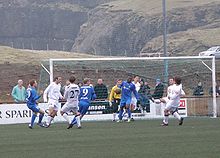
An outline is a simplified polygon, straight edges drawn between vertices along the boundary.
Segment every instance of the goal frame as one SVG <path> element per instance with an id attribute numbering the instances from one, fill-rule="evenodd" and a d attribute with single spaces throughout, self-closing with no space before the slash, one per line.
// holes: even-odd
<path id="1" fill-rule="evenodd" d="M 97 57 L 91 58 L 64 58 L 52 59 L 54 58 L 49 59 L 49 71 L 46 71 L 49 73 L 50 77 L 50 83 L 53 82 L 53 62 L 60 61 L 108 61 L 112 60 L 117 61 L 142 60 L 173 60 L 192 59 L 210 59 L 212 62 L 212 66 L 211 68 L 202 61 L 201 61 L 212 73 L 212 82 L 213 100 L 213 118 L 216 118 L 217 116 L 217 109 L 216 90 L 216 71 L 215 60 L 215 56 L 182 56 L 180 57 L 106 57 L 108 58 L 104 57 L 95 58 Z"/>

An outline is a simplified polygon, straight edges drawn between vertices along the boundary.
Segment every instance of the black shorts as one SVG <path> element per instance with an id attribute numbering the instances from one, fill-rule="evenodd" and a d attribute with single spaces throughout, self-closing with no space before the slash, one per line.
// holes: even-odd
<path id="1" fill-rule="evenodd" d="M 114 99 L 112 106 L 113 112 L 113 113 L 117 113 L 118 111 L 118 106 L 120 105 L 120 101 L 122 100 L 119 99 Z"/>

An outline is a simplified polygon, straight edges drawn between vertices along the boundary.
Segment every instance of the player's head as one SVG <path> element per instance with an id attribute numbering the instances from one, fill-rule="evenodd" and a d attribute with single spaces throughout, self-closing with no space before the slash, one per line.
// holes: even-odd
<path id="1" fill-rule="evenodd" d="M 169 79 L 169 85 L 173 85 L 174 83 L 174 78 L 173 77 Z"/>
<path id="2" fill-rule="evenodd" d="M 70 83 L 74 83 L 76 79 L 75 76 L 70 76 L 69 81 Z"/>
<path id="3" fill-rule="evenodd" d="M 37 87 L 37 83 L 36 80 L 33 79 L 29 81 L 29 85 L 32 87 L 36 87 L 35 88 Z"/>
<path id="4" fill-rule="evenodd" d="M 133 79 L 135 83 L 139 82 L 140 81 L 140 77 L 137 75 L 133 77 L 135 78 Z"/>
<path id="5" fill-rule="evenodd" d="M 62 77 L 58 76 L 54 78 L 54 82 L 57 84 L 61 83 L 62 81 Z"/>
<path id="6" fill-rule="evenodd" d="M 178 85 L 182 84 L 181 83 L 181 78 L 179 76 L 175 76 L 174 79 L 174 83 Z"/>
<path id="7" fill-rule="evenodd" d="M 127 82 L 130 83 L 131 83 L 133 79 L 130 75 L 127 79 Z"/>
<path id="8" fill-rule="evenodd" d="M 90 78 L 86 78 L 83 80 L 83 84 L 86 85 L 90 85 L 91 83 L 91 79 Z"/>
<path id="9" fill-rule="evenodd" d="M 118 86 L 122 84 L 122 79 L 117 79 L 116 84 Z"/>

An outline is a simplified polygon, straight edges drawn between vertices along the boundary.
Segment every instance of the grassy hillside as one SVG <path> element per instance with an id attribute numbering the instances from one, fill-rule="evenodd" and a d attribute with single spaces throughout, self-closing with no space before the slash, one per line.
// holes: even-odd
<path id="1" fill-rule="evenodd" d="M 50 59 L 51 58 L 79 58 L 90 57 L 94 57 L 94 56 L 86 54 L 81 54 L 65 52 L 51 51 L 39 51 L 12 49 L 14 48 L 4 47 L 0 46 L 0 57 L 1 55 L 0 62 L 1 73 L 0 80 L 1 80 L 0 85 L 1 90 L 0 91 L 0 102 L 3 101 L 12 101 L 12 98 L 10 94 L 12 89 L 14 85 L 16 85 L 18 79 L 22 79 L 24 82 L 25 87 L 28 83 L 29 79 L 34 79 L 39 80 L 40 78 L 40 73 L 42 69 L 40 65 L 41 61 Z"/>
<path id="2" fill-rule="evenodd" d="M 167 44 L 168 48 L 169 55 L 173 56 L 180 55 L 198 55 L 199 52 L 207 49 L 212 46 L 219 45 L 220 45 L 220 28 L 212 28 L 211 26 L 207 26 L 205 27 L 194 29 L 190 29 L 186 31 L 183 31 L 175 33 L 169 34 L 167 38 L 168 42 Z M 163 52 L 163 38 L 164 37 L 160 36 L 158 37 L 153 39 L 145 45 L 145 46 L 142 50 L 142 52 L 148 53 L 159 52 Z M 218 24 L 220 27 L 220 23 L 215 23 Z"/>
<path id="3" fill-rule="evenodd" d="M 43 60 L 46 60 L 50 58 L 77 58 L 90 57 L 94 57 L 94 56 L 86 54 L 82 54 L 66 52 L 56 51 L 47 51 L 27 50 L 15 49 L 8 47 L 0 46 L 0 53 L 1 57 L 0 60 L 0 64 L 21 63 L 25 64 L 28 63 L 39 63 Z"/>
<path id="4" fill-rule="evenodd" d="M 161 13 L 162 11 L 162 1 L 160 0 L 118 0 L 110 3 L 112 12 L 113 11 L 120 10 L 130 10 L 130 9 L 141 14 L 148 14 L 146 15 Z M 185 1 L 181 0 L 168 0 L 170 1 L 166 1 L 167 9 L 167 11 L 169 11 L 173 9 L 188 7 L 200 6 L 211 3 L 219 2 L 219 0 L 189 0 Z"/>

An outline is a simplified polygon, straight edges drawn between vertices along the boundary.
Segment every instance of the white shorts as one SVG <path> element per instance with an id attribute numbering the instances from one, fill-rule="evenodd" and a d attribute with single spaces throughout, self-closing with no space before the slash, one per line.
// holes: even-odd
<path id="1" fill-rule="evenodd" d="M 48 104 L 49 108 L 53 108 L 53 110 L 58 111 L 59 103 L 59 101 L 57 100 L 49 99 Z"/>
<path id="2" fill-rule="evenodd" d="M 178 110 L 178 108 L 179 104 L 176 104 L 171 101 L 167 102 L 167 103 L 165 107 L 165 110 L 172 111 L 173 112 L 177 110 Z"/>
<path id="3" fill-rule="evenodd" d="M 131 101 L 131 105 L 134 105 L 134 109 L 138 108 L 137 107 L 137 100 L 134 96 L 134 98 L 132 97 Z"/>
<path id="4" fill-rule="evenodd" d="M 76 114 L 78 111 L 78 102 L 72 103 L 70 103 L 66 102 L 61 109 L 62 112 L 67 113 L 71 111 Z"/>

